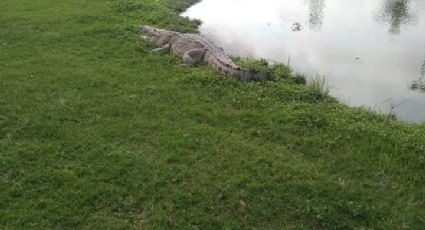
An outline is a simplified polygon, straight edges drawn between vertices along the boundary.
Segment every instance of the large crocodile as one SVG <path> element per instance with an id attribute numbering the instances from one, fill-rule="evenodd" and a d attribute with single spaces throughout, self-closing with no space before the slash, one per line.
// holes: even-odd
<path id="1" fill-rule="evenodd" d="M 198 63 L 204 63 L 210 66 L 226 76 L 230 76 L 236 79 L 244 81 L 259 81 L 266 80 L 269 78 L 267 74 L 248 70 L 242 68 L 237 65 L 225 54 L 223 50 L 201 35 L 181 33 L 152 27 L 143 25 L 144 26 L 140 26 L 140 31 L 142 39 L 147 42 L 161 47 L 153 50 L 155 52 L 165 53 L 170 51 L 182 59 L 185 64 L 190 65 L 194 65 Z"/>

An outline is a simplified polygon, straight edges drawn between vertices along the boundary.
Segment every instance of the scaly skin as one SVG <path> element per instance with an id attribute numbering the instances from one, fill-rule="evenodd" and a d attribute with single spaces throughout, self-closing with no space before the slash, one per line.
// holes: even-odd
<path id="1" fill-rule="evenodd" d="M 194 65 L 198 63 L 204 63 L 217 70 L 224 75 L 229 76 L 242 81 L 260 81 L 267 80 L 269 77 L 265 74 L 243 69 L 235 64 L 224 52 L 223 50 L 215 45 L 203 36 L 196 34 L 184 34 L 172 31 L 146 26 L 141 26 L 140 29 L 141 36 L 144 41 L 161 47 L 153 50 L 155 52 L 165 53 L 170 51 L 182 59 L 185 64 L 190 65 Z"/>

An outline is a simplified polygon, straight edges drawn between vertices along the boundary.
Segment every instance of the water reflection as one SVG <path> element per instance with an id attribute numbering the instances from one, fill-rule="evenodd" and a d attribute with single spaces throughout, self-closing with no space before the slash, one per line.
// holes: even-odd
<path id="1" fill-rule="evenodd" d="M 324 13 L 325 5 L 325 0 L 309 0 L 309 23 L 310 29 L 315 30 L 320 30 L 323 24 Z"/>
<path id="2" fill-rule="evenodd" d="M 416 91 L 425 92 L 425 59 L 424 62 L 421 67 L 420 74 L 420 78 L 417 80 L 413 81 L 411 85 L 410 86 L 411 89 Z"/>
<path id="3" fill-rule="evenodd" d="M 348 105 L 370 107 L 387 114 L 392 111 L 401 119 L 411 121 L 425 120 L 425 94 L 407 88 L 415 80 L 425 86 L 424 42 L 425 34 L 425 0 L 381 0 L 377 1 L 365 0 L 240 0 L 202 0 L 202 2 L 189 9 L 184 15 L 202 20 L 200 32 L 211 39 L 231 55 L 269 59 L 286 63 L 289 59 L 294 69 L 307 74 L 317 72 L 325 76 L 332 89 L 331 94 Z M 398 36 L 390 36 L 398 33 Z"/>
<path id="4" fill-rule="evenodd" d="M 392 34 L 400 34 L 401 30 L 401 25 L 409 23 L 413 17 L 413 14 L 409 11 L 411 11 L 410 6 L 410 0 L 384 0 L 377 15 L 377 20 L 381 22 L 385 22 L 390 24 L 389 32 Z"/>

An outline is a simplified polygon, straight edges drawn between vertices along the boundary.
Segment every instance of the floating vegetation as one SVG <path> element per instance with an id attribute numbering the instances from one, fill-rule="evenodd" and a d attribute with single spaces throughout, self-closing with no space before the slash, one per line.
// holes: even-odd
<path id="1" fill-rule="evenodd" d="M 303 27 L 301 24 L 302 23 L 297 22 L 293 24 L 292 27 L 292 31 L 297 32 L 302 31 Z"/>

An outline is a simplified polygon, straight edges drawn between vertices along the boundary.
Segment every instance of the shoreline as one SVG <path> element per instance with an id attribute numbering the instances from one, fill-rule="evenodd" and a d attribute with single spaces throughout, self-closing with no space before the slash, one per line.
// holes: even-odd
<path id="1" fill-rule="evenodd" d="M 320 47 L 332 45 L 327 41 L 333 39 L 324 34 L 337 31 L 314 31 L 318 44 L 309 46 L 311 50 L 304 48 L 300 48 L 302 41 L 312 44 L 311 38 L 313 31 L 307 30 L 302 34 L 290 32 L 289 23 L 271 20 L 274 26 L 266 25 L 263 19 L 252 19 L 259 22 L 252 27 L 242 21 L 250 20 L 241 14 L 240 25 L 233 23 L 226 25 L 226 21 L 231 22 L 233 17 L 240 17 L 238 12 L 231 13 L 227 11 L 220 17 L 215 17 L 214 14 L 224 2 L 215 5 L 212 1 L 206 1 L 181 14 L 192 19 L 198 18 L 207 21 L 201 24 L 199 31 L 205 36 L 210 38 L 232 54 L 241 55 L 242 57 L 271 58 L 287 63 L 288 55 L 296 57 L 291 64 L 293 68 L 304 72 L 311 79 L 316 79 L 317 72 L 326 74 L 327 83 L 332 86 L 331 95 L 337 98 L 342 103 L 352 107 L 359 107 L 370 108 L 380 114 L 393 114 L 400 121 L 419 124 L 425 121 L 425 102 L 422 96 L 402 84 L 410 84 L 410 78 L 415 75 L 416 64 L 400 64 L 400 68 L 413 70 L 394 74 L 390 65 L 388 70 L 380 71 L 369 66 L 375 62 L 382 65 L 395 58 L 381 58 L 367 52 L 363 54 L 362 62 L 351 60 L 349 51 L 356 52 L 351 45 L 340 49 L 345 54 L 337 54 L 346 61 L 337 61 L 333 64 L 322 59 L 319 57 L 328 57 L 335 60 L 334 51 L 323 51 Z M 253 7 L 262 8 L 260 3 L 249 2 L 244 10 L 252 13 Z M 246 29 L 258 31 L 266 36 L 250 38 L 250 33 Z M 230 1 L 229 7 L 243 7 L 243 3 L 236 1 Z M 328 13 L 329 20 L 327 25 L 335 25 L 329 21 L 336 18 Z M 363 51 L 370 44 L 362 42 L 360 45 Z M 258 12 L 263 15 L 268 6 Z M 399 45 L 394 45 L 395 52 L 400 49 Z M 381 76 L 386 76 L 386 81 L 380 81 Z M 278 29 L 275 23 L 283 23 Z M 273 51 L 277 48 L 275 44 L 279 44 L 279 51 Z M 339 33 L 338 37 L 342 37 L 345 31 Z M 270 5 L 276 6 L 281 5 L 276 2 Z M 340 66 L 345 66 L 346 72 L 342 70 Z M 346 40 L 340 40 L 341 44 L 345 44 Z M 355 70 L 350 71 L 351 67 L 359 68 Z M 311 66 L 315 66 L 316 71 L 312 70 Z M 419 89 L 420 83 L 414 85 Z M 369 19 L 370 23 L 373 23 L 373 19 Z M 286 14 L 291 11 L 287 8 Z M 417 58 L 417 53 L 412 55 Z M 290 43 L 284 42 L 289 39 Z M 406 55 L 401 57 L 407 59 Z M 404 38 L 400 34 L 400 39 Z M 382 34 L 377 33 L 378 37 Z M 296 10 L 295 14 L 300 11 Z M 293 4 L 297 6 L 301 4 Z M 299 47 L 299 49 L 292 48 Z"/>

